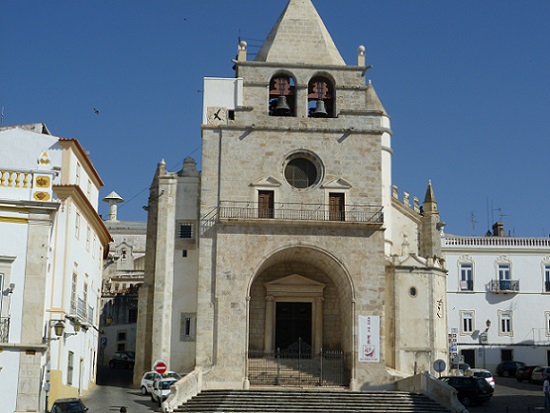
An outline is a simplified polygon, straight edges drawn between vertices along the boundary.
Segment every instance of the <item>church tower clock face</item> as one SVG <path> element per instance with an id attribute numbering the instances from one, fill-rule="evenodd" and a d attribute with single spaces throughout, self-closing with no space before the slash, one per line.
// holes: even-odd
<path id="1" fill-rule="evenodd" d="M 324 168 L 320 160 L 317 156 L 309 152 L 301 151 L 293 154 L 285 159 L 283 171 L 285 179 L 294 189 L 309 189 L 318 185 L 322 180 Z"/>

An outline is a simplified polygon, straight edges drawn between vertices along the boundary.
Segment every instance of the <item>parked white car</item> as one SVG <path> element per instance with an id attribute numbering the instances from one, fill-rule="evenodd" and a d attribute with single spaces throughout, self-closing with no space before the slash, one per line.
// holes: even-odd
<path id="1" fill-rule="evenodd" d="M 171 392 L 170 388 L 173 384 L 177 382 L 177 380 L 173 378 L 166 378 L 160 379 L 154 381 L 152 390 L 151 395 L 151 401 L 158 403 L 159 407 L 161 406 L 163 402 L 167 399 Z"/>
<path id="2" fill-rule="evenodd" d="M 485 369 L 471 368 L 465 372 L 465 375 L 471 375 L 471 376 L 484 378 L 491 386 L 494 390 L 495 386 L 495 381 L 493 376 L 491 372 L 490 371 Z"/>
<path id="3" fill-rule="evenodd" d="M 153 387 L 154 381 L 164 378 L 171 378 L 177 380 L 181 379 L 181 376 L 177 373 L 173 371 L 169 371 L 161 375 L 155 371 L 149 371 L 144 374 L 141 381 L 140 387 L 142 395 L 151 394 Z"/>

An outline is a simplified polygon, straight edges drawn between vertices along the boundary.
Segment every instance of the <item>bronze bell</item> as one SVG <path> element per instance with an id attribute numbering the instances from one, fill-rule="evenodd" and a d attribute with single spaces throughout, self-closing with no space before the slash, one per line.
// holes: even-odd
<path id="1" fill-rule="evenodd" d="M 287 101 L 286 96 L 282 95 L 281 95 L 277 98 L 277 102 L 274 109 L 274 115 L 279 116 L 286 116 L 290 114 L 291 113 L 291 109 L 288 104 Z"/>
<path id="2" fill-rule="evenodd" d="M 318 99 L 316 103 L 316 107 L 314 111 L 312 112 L 311 116 L 314 117 L 327 117 L 328 115 L 325 105 L 324 101 L 322 99 Z"/>

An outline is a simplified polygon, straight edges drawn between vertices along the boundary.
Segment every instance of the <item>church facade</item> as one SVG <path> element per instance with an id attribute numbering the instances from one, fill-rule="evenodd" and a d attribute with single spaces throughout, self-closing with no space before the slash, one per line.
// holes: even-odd
<path id="1" fill-rule="evenodd" d="M 145 277 L 140 292 L 135 380 L 158 360 L 167 360 L 170 369 L 182 372 L 203 371 L 201 388 L 247 388 L 255 383 L 251 369 L 253 357 L 268 358 L 297 346 L 314 360 L 329 349 L 344 354 L 345 385 L 357 390 L 385 384 L 416 371 L 431 370 L 435 359 L 447 359 L 446 272 L 440 244 L 441 223 L 432 187 L 429 183 L 423 205 L 406 193 L 401 201 L 391 178 L 392 156 L 390 119 L 371 83 L 366 81 L 367 66 L 364 46 L 359 47 L 355 64 L 347 65 L 310 0 L 290 0 L 254 60 L 248 60 L 247 42 L 241 41 L 235 61 L 235 79 L 206 78 L 204 90 L 202 167 L 199 173 L 194 159 L 186 159 L 180 172 L 169 172 L 162 161 L 156 170 L 149 199 Z"/>

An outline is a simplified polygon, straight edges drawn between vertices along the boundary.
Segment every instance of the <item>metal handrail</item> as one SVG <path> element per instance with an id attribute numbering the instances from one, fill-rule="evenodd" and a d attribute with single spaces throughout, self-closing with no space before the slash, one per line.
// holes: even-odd
<path id="1" fill-rule="evenodd" d="M 379 225 L 383 224 L 383 214 L 382 207 L 377 205 L 344 205 L 342 210 L 332 210 L 328 204 L 281 203 L 274 203 L 270 208 L 265 208 L 260 203 L 244 201 L 221 201 L 218 209 L 218 219 L 236 219 L 247 220 L 266 219 L 285 220 L 335 222 L 343 222 L 366 223 Z"/>

